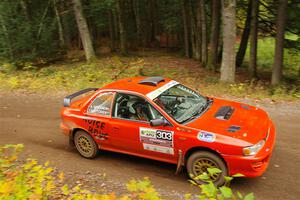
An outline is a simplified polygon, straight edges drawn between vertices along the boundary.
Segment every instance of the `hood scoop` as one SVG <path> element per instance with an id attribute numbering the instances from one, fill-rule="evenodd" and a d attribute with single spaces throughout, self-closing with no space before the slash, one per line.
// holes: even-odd
<path id="1" fill-rule="evenodd" d="M 222 106 L 216 113 L 214 116 L 216 118 L 222 120 L 229 120 L 233 113 L 234 112 L 234 108 L 230 106 Z"/>
<path id="2" fill-rule="evenodd" d="M 229 132 L 234 133 L 242 129 L 241 128 L 240 126 L 233 125 L 231 126 L 226 130 Z"/>

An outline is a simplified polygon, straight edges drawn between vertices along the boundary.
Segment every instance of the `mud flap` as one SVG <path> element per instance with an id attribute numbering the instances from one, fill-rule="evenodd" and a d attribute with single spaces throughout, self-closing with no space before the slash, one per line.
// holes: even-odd
<path id="1" fill-rule="evenodd" d="M 71 131 L 69 138 L 69 146 L 71 149 L 75 149 L 76 148 L 74 142 L 74 140 L 72 132 Z"/>
<path id="2" fill-rule="evenodd" d="M 178 153 L 178 159 L 177 166 L 176 170 L 175 175 L 179 174 L 181 172 L 182 168 L 184 165 L 183 157 L 182 154 L 182 150 L 179 150 Z"/>

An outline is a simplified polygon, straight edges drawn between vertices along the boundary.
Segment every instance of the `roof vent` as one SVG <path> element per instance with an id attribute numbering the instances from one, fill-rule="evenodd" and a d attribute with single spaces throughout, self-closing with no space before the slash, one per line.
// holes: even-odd
<path id="1" fill-rule="evenodd" d="M 157 86 L 158 83 L 163 82 L 165 81 L 163 77 L 157 76 L 155 77 L 149 77 L 140 81 L 139 84 L 141 84 L 153 86 Z"/>

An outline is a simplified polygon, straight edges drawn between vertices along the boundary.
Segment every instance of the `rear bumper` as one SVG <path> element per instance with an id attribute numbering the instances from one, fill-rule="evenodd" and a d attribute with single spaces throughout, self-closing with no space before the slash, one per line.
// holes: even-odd
<path id="1" fill-rule="evenodd" d="M 60 129 L 61 129 L 63 134 L 67 136 L 68 136 L 69 140 L 69 145 L 73 148 L 75 147 L 73 139 L 73 135 L 70 133 L 72 133 L 72 129 L 66 124 L 62 122 L 60 124 Z"/>
<path id="2" fill-rule="evenodd" d="M 264 147 L 260 150 L 258 154 L 254 156 L 246 156 L 226 155 L 222 155 L 226 162 L 229 170 L 229 175 L 233 175 L 238 173 L 242 174 L 246 177 L 254 177 L 261 176 L 266 170 L 269 164 L 269 163 L 275 143 L 275 139 L 276 137 L 274 124 L 271 121 L 270 126 L 270 130 L 268 138 L 266 138 L 266 142 Z"/>
<path id="3" fill-rule="evenodd" d="M 71 130 L 71 128 L 66 124 L 62 122 L 60 124 L 60 129 L 61 129 L 63 134 L 67 136 L 70 136 Z"/>

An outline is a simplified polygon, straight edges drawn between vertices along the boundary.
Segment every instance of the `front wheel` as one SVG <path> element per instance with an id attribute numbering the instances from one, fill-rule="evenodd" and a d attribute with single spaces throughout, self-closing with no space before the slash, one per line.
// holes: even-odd
<path id="1" fill-rule="evenodd" d="M 90 159 L 95 157 L 96 156 L 98 152 L 98 148 L 96 143 L 90 135 L 84 131 L 78 131 L 75 133 L 74 140 L 75 146 L 77 150 L 83 157 L 88 158 Z"/>
<path id="2" fill-rule="evenodd" d="M 194 178 L 196 177 L 204 173 L 205 173 L 209 174 L 207 169 L 210 168 L 217 168 L 221 170 L 222 171 L 221 173 L 210 176 L 211 181 L 217 186 L 222 186 L 225 182 L 225 178 L 223 177 L 228 175 L 228 171 L 226 166 L 223 160 L 218 156 L 210 152 L 204 151 L 198 151 L 194 153 L 188 158 L 187 165 L 187 171 L 191 179 L 192 179 L 199 184 L 201 184 L 205 183 L 205 181 Z"/>

